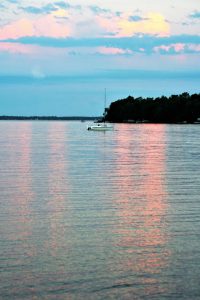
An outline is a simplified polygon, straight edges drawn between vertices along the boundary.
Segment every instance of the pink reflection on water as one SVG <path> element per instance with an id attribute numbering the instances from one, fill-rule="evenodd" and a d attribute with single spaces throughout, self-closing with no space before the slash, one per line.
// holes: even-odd
<path id="1" fill-rule="evenodd" d="M 115 204 L 117 208 L 117 212 L 119 223 L 115 233 L 117 237 L 117 247 L 122 259 L 122 268 L 131 271 L 139 273 L 158 274 L 162 268 L 167 267 L 170 253 L 167 247 L 167 234 L 166 215 L 167 205 L 166 201 L 165 178 L 166 143 L 165 130 L 165 125 L 135 125 L 135 131 L 131 131 L 129 125 L 125 124 L 120 127 L 120 131 L 117 137 L 117 144 L 116 177 L 121 179 L 116 192 Z M 143 283 L 147 284 L 150 279 L 143 277 Z"/>
<path id="2" fill-rule="evenodd" d="M 12 172 L 10 176 L 10 187 L 9 189 L 11 193 L 12 204 L 10 205 L 11 223 L 13 227 L 13 230 L 10 235 L 11 240 L 18 240 L 22 241 L 25 248 L 26 254 L 30 256 L 34 255 L 35 249 L 31 243 L 29 243 L 32 235 L 32 213 L 31 206 L 33 199 L 34 194 L 32 187 L 31 153 L 32 131 L 32 124 L 28 122 L 19 122 L 15 131 L 15 136 L 12 137 L 12 144 L 9 148 L 9 153 L 8 153 L 11 166 L 12 166 Z"/>
<path id="3" fill-rule="evenodd" d="M 65 222 L 64 218 L 65 210 L 67 209 L 65 201 L 67 200 L 67 196 L 69 188 L 68 183 L 66 179 L 67 164 L 66 153 L 66 146 L 65 142 L 67 137 L 66 127 L 64 122 L 49 123 L 49 132 L 48 136 L 49 146 L 49 166 L 48 164 L 49 176 L 48 182 L 49 196 L 48 206 L 49 214 L 49 221 L 50 223 L 48 247 L 52 256 L 58 255 L 59 251 L 65 244 Z"/>

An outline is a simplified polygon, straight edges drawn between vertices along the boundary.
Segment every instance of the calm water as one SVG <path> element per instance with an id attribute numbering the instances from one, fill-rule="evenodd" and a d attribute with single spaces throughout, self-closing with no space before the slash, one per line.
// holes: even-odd
<path id="1" fill-rule="evenodd" d="M 200 299 L 200 131 L 200 125 L 184 125 L 116 124 L 114 132 L 92 132 L 86 130 L 86 123 L 72 122 L 0 122 L 0 173 L 1 269 L 1 299 L 160 299 Z"/>

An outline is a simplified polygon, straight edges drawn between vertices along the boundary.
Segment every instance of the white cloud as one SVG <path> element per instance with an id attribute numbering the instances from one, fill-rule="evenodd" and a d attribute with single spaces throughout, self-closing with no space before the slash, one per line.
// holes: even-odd
<path id="1" fill-rule="evenodd" d="M 35 78 L 38 79 L 42 79 L 46 77 L 40 66 L 34 66 L 31 71 L 31 75 Z"/>

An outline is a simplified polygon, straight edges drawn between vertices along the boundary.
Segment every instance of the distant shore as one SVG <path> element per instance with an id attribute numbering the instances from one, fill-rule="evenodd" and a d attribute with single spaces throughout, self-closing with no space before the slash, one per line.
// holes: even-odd
<path id="1" fill-rule="evenodd" d="M 50 121 L 84 121 L 95 120 L 99 119 L 99 117 L 95 117 L 81 116 L 65 116 L 61 117 L 55 116 L 12 116 L 2 115 L 4 116 L 0 116 L 0 120 L 31 120 L 35 121 L 39 120 Z"/>
<path id="2" fill-rule="evenodd" d="M 0 116 L 0 121 L 78 121 L 82 122 L 89 121 L 94 121 L 95 123 L 99 122 L 98 123 L 104 122 L 101 119 L 93 117 L 48 117 L 50 116 L 44 117 L 28 117 L 4 116 Z M 161 124 L 169 124 L 168 122 L 161 122 L 145 121 L 125 120 L 121 121 L 115 122 L 109 121 L 107 122 L 111 123 L 117 123 L 136 124 L 150 124 L 154 123 Z M 185 121 L 181 122 L 170 122 L 170 124 L 187 124 L 189 124 Z M 196 121 L 191 124 L 200 124 L 200 119 Z"/>

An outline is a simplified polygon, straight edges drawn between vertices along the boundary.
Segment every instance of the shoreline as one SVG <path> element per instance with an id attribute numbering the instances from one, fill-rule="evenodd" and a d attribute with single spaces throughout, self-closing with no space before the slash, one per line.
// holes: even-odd
<path id="1" fill-rule="evenodd" d="M 77 116 L 65 117 L 47 116 L 0 116 L 0 121 L 8 121 L 6 120 L 13 121 L 29 120 L 32 121 L 85 121 L 96 120 L 100 117 L 91 117 Z"/>

